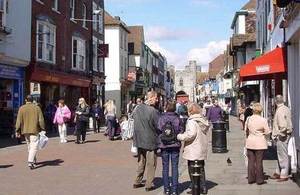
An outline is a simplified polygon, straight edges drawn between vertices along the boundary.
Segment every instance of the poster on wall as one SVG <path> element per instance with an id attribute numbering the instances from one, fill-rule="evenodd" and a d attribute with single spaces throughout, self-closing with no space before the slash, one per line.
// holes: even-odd
<path id="1" fill-rule="evenodd" d="M 41 94 L 41 90 L 40 85 L 39 83 L 30 83 L 30 94 L 34 96 L 39 96 Z"/>

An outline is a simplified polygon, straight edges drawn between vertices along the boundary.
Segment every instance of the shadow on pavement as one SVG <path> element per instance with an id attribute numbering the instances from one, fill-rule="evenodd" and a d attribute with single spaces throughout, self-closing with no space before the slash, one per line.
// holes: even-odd
<path id="1" fill-rule="evenodd" d="M 179 194 L 183 193 L 185 191 L 191 187 L 191 183 L 190 181 L 186 181 L 180 184 L 179 185 Z M 207 180 L 206 183 L 207 189 L 209 190 L 213 188 L 218 185 L 217 183 Z"/>
<path id="2" fill-rule="evenodd" d="M 35 168 L 41 168 L 47 166 L 60 166 L 64 161 L 61 159 L 57 159 L 55 160 L 48 161 L 38 162 L 36 163 L 37 167 Z"/>
<path id="3" fill-rule="evenodd" d="M 100 140 L 86 140 L 85 143 L 95 143 L 100 142 Z"/>
<path id="4" fill-rule="evenodd" d="M 0 165 L 0 169 L 8 168 L 13 166 L 15 165 L 10 164 L 12 165 Z"/>
<path id="5" fill-rule="evenodd" d="M 163 187 L 163 181 L 161 177 L 155 177 L 153 183 L 155 187 L 155 189 L 157 189 L 161 187 L 162 185 Z"/>

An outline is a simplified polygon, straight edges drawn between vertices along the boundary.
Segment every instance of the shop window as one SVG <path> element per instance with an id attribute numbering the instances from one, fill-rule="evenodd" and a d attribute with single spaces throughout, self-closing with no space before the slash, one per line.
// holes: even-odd
<path id="1" fill-rule="evenodd" d="M 53 25 L 47 22 L 37 20 L 37 59 L 40 61 L 45 61 L 51 63 L 55 63 L 55 58 L 56 38 L 56 26 Z"/>
<path id="2" fill-rule="evenodd" d="M 85 40 L 82 39 L 78 37 L 73 37 L 72 40 L 72 67 L 74 70 L 78 70 L 83 71 L 86 69 L 86 45 Z"/>

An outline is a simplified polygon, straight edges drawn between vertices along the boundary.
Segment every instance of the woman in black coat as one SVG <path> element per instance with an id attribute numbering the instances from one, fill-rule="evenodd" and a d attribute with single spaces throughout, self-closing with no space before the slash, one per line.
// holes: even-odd
<path id="1" fill-rule="evenodd" d="M 90 109 L 84 98 L 81 98 L 80 97 L 78 106 L 77 106 L 75 114 L 76 114 L 75 121 L 76 119 L 76 132 L 77 138 L 75 143 L 77 144 L 81 143 L 85 143 L 86 136 L 86 132 L 88 125 L 89 121 L 89 117 Z"/>

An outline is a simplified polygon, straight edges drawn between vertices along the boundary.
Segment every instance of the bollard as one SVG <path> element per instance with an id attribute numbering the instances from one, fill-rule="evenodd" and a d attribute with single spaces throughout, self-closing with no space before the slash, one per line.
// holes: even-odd
<path id="1" fill-rule="evenodd" d="M 212 132 L 212 152 L 215 153 L 226 153 L 227 151 L 227 146 L 226 129 L 226 123 L 221 121 L 217 122 L 212 123 L 213 127 Z"/>
<path id="2" fill-rule="evenodd" d="M 193 178 L 192 185 L 193 185 L 192 188 L 192 194 L 195 195 L 200 195 L 200 162 L 198 161 L 194 161 L 194 164 L 191 165 L 192 169 L 192 174 L 191 174 Z"/>

